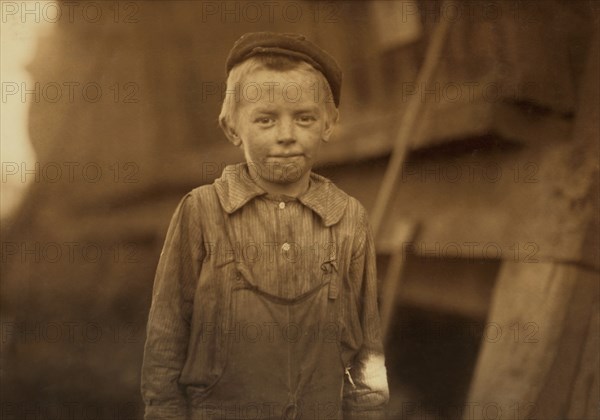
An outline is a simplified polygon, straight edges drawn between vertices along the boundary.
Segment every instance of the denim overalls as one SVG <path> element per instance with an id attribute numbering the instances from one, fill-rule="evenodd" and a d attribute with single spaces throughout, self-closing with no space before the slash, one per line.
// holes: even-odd
<path id="1" fill-rule="evenodd" d="M 209 332 L 219 334 L 220 347 L 216 358 L 217 372 L 213 372 L 215 380 L 208 388 L 196 389 L 192 386 L 187 389 L 189 418 L 194 420 L 217 419 L 342 419 L 341 405 L 345 369 L 340 350 L 340 319 L 341 313 L 340 280 L 332 225 L 329 229 L 330 245 L 318 270 L 321 280 L 312 289 L 291 297 L 279 296 L 261 289 L 261 279 L 255 277 L 239 253 L 232 253 L 220 261 L 221 268 L 231 265 L 223 282 L 222 295 L 217 296 L 223 306 L 217 328 Z M 229 243 L 225 245 L 233 249 L 231 244 L 244 239 L 233 237 L 228 215 L 224 213 L 221 227 L 222 235 Z"/>

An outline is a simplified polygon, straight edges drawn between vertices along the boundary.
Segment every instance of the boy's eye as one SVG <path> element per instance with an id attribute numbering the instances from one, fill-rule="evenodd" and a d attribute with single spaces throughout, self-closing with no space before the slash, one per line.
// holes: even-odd
<path id="1" fill-rule="evenodd" d="M 312 115 L 302 115 L 298 117 L 298 121 L 302 124 L 307 125 L 305 124 L 310 124 L 316 121 L 316 117 L 315 117 Z"/>
<path id="2" fill-rule="evenodd" d="M 274 121 L 274 119 L 270 117 L 260 117 L 255 119 L 255 123 L 256 123 L 260 125 L 269 125 L 273 123 Z"/>

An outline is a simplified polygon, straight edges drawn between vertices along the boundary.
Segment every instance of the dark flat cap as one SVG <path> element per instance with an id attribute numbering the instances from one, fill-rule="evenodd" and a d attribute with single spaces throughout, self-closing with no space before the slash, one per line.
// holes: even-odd
<path id="1" fill-rule="evenodd" d="M 246 33 L 236 41 L 227 58 L 226 67 L 228 73 L 234 66 L 251 57 L 260 54 L 281 54 L 300 59 L 312 65 L 324 75 L 330 86 L 335 104 L 339 107 L 342 77 L 342 72 L 334 58 L 325 51 L 307 39 L 302 34 L 263 32 Z"/>

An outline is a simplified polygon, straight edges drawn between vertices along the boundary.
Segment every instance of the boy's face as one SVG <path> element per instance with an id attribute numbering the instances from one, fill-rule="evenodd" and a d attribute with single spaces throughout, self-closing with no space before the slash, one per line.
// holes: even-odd
<path id="1" fill-rule="evenodd" d="M 326 114 L 323 91 L 319 91 L 319 78 L 310 72 L 294 70 L 284 72 L 265 69 L 260 69 L 247 76 L 240 86 L 240 100 L 234 120 L 235 126 L 231 128 L 229 137 L 235 144 L 243 147 L 246 159 L 257 181 L 267 187 L 273 184 L 291 190 L 308 181 L 308 177 L 317 157 L 322 141 L 327 141 L 333 128 Z"/>

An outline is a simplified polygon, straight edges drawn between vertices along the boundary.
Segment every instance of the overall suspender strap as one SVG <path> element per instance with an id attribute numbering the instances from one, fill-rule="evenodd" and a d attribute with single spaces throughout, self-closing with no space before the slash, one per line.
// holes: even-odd
<path id="1" fill-rule="evenodd" d="M 329 253 L 327 261 L 322 264 L 321 268 L 326 274 L 328 278 L 329 282 L 329 287 L 328 298 L 334 300 L 338 298 L 339 292 L 339 278 L 337 258 L 337 244 L 334 239 L 333 231 L 334 227 L 330 226 L 328 229 L 329 233 L 329 240 L 328 249 Z"/>

